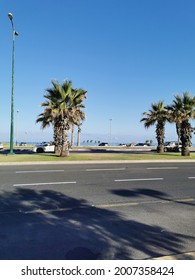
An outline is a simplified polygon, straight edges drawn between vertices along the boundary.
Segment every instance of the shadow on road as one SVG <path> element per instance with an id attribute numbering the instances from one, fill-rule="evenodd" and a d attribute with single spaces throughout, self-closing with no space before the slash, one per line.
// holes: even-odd
<path id="1" fill-rule="evenodd" d="M 136 251 L 137 258 L 142 259 L 152 257 L 157 257 L 166 254 L 178 254 L 182 249 L 182 242 L 189 241 L 192 237 L 172 232 L 163 231 L 161 227 L 149 225 L 132 220 L 127 220 L 116 212 L 110 210 L 102 209 L 90 206 L 87 201 L 80 199 L 75 199 L 59 192 L 48 190 L 37 191 L 31 189 L 19 188 L 11 192 L 1 192 L 0 199 L 0 259 L 19 259 L 23 260 L 28 259 L 87 259 L 133 259 Z"/>
<path id="2" fill-rule="evenodd" d="M 173 199 L 165 193 L 163 192 L 152 189 L 141 188 L 137 188 L 137 189 L 128 190 L 126 189 L 110 190 L 110 194 L 111 193 L 119 196 L 132 198 L 133 197 L 137 197 L 148 196 L 152 198 L 158 199 L 163 201 L 172 202 L 189 205 L 191 206 L 195 206 L 195 204 L 193 203 L 188 202 L 184 201 L 181 201 Z"/>

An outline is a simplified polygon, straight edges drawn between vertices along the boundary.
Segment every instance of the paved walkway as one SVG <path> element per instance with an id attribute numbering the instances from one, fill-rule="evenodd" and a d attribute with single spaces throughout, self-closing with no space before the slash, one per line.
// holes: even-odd
<path id="1" fill-rule="evenodd" d="M 195 158 L 194 160 L 188 159 L 184 159 L 182 160 L 87 160 L 69 161 L 41 161 L 23 162 L 0 162 L 0 166 L 7 165 L 46 165 L 46 164 L 50 165 L 55 164 L 55 165 L 68 164 L 109 164 L 136 163 L 178 163 L 190 163 L 194 162 L 195 164 Z"/>

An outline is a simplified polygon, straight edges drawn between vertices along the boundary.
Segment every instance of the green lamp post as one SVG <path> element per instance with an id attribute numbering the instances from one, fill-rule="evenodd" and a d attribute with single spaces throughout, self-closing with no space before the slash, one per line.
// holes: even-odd
<path id="1" fill-rule="evenodd" d="M 15 153 L 13 151 L 14 135 L 14 64 L 15 48 L 14 49 L 15 36 L 18 36 L 18 34 L 15 30 L 13 20 L 13 15 L 10 13 L 8 13 L 8 16 L 11 22 L 12 28 L 12 61 L 12 82 L 11 99 L 11 117 L 10 134 L 10 150 L 9 154 L 11 155 Z"/>

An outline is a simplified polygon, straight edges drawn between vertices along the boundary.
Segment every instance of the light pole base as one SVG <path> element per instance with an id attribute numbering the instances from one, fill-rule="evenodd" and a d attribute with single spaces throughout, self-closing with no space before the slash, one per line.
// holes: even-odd
<path id="1" fill-rule="evenodd" d="M 12 151 L 10 152 L 6 155 L 11 155 L 11 156 L 16 154 Z"/>

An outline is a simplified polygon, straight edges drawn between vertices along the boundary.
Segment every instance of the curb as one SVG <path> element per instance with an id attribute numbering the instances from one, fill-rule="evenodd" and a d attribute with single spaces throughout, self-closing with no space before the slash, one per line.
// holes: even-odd
<path id="1" fill-rule="evenodd" d="M 194 158 L 193 160 L 183 159 L 185 160 L 90 160 L 66 161 L 41 161 L 23 162 L 0 162 L 0 166 L 15 165 L 41 165 L 48 164 L 46 165 L 57 164 L 55 165 L 60 164 L 58 165 L 65 164 L 116 164 L 135 163 L 195 163 L 195 162 Z"/>

